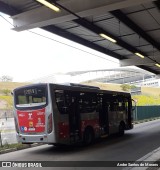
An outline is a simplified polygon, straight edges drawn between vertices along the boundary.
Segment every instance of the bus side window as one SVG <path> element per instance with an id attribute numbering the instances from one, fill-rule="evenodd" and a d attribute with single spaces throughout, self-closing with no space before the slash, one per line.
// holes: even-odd
<path id="1" fill-rule="evenodd" d="M 57 107 L 61 115 L 62 114 L 66 114 L 66 107 L 65 100 L 64 91 L 62 90 L 55 90 L 55 95 Z"/>
<path id="2" fill-rule="evenodd" d="M 125 103 L 121 101 L 120 100 L 118 107 L 119 107 L 118 110 L 120 111 L 124 111 L 125 109 Z"/>
<path id="3" fill-rule="evenodd" d="M 128 101 L 125 101 L 125 108 L 127 114 L 128 112 L 128 108 L 129 106 Z"/>
<path id="4" fill-rule="evenodd" d="M 89 113 L 95 111 L 97 107 L 97 94 L 93 93 L 80 93 L 80 97 L 79 101 L 80 111 L 82 113 Z"/>

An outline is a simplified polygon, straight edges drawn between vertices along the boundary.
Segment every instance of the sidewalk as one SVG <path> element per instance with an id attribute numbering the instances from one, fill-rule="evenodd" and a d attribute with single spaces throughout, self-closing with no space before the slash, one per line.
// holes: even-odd
<path id="1" fill-rule="evenodd" d="M 14 118 L 6 118 L 8 119 L 3 118 L 1 119 L 0 120 L 0 129 L 2 144 L 5 145 L 3 144 L 8 144 L 17 143 L 16 134 L 14 120 Z"/>
<path id="2" fill-rule="evenodd" d="M 157 166 L 153 167 L 155 166 L 151 167 L 132 167 L 134 168 L 130 167 L 124 168 L 124 170 L 160 170 L 160 154 L 160 147 L 156 149 L 146 155 L 136 161 L 145 162 L 153 162 L 151 163 L 156 165 L 157 164 L 159 165 L 157 168 Z M 155 162 L 159 162 L 159 163 L 157 163 Z"/>

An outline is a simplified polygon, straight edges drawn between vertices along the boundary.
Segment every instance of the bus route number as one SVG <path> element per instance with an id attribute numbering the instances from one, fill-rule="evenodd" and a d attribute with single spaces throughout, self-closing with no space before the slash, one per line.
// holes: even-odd
<path id="1" fill-rule="evenodd" d="M 25 89 L 24 91 L 24 95 L 28 95 L 37 94 L 37 89 Z"/>

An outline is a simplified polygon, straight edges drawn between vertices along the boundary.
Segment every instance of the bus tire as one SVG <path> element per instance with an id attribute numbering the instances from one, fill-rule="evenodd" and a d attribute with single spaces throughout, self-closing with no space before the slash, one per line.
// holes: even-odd
<path id="1" fill-rule="evenodd" d="M 124 130 L 124 125 L 122 123 L 119 125 L 119 129 L 118 136 L 123 136 L 124 134 L 125 128 Z"/>
<path id="2" fill-rule="evenodd" d="M 91 127 L 87 127 L 84 132 L 83 137 L 83 142 L 85 146 L 90 145 L 92 142 L 93 144 L 94 138 L 94 132 L 92 128 Z"/>

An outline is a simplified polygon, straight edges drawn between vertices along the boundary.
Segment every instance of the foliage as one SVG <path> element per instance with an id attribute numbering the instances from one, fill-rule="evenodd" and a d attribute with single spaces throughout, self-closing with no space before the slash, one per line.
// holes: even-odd
<path id="1" fill-rule="evenodd" d="M 25 144 L 17 143 L 13 144 L 9 144 L 7 143 L 3 145 L 2 144 L 2 148 L 0 145 L 0 151 L 4 151 L 3 150 L 16 148 L 18 150 L 19 149 L 23 149 L 24 148 L 31 147 L 29 145 Z"/>
<path id="2" fill-rule="evenodd" d="M 138 102 L 137 103 L 136 105 L 138 106 L 142 106 L 155 105 L 160 105 L 160 98 L 158 97 L 146 95 L 135 95 L 131 97 Z"/>
<path id="3" fill-rule="evenodd" d="M 1 93 L 7 96 L 9 96 L 11 94 L 11 90 L 7 89 L 3 89 L 2 88 Z"/>
<path id="4" fill-rule="evenodd" d="M 130 88 L 133 89 L 137 88 L 137 86 L 133 85 L 131 85 Z"/>
<path id="5" fill-rule="evenodd" d="M 137 87 L 135 85 L 124 84 L 120 85 L 120 86 L 123 91 L 130 91 L 131 89 L 135 89 Z"/>
<path id="6" fill-rule="evenodd" d="M 30 84 L 31 83 L 25 83 L 11 82 L 0 82 L 0 90 L 4 89 L 8 89 L 12 91 L 14 91 L 12 90 L 18 87 Z"/>
<path id="7" fill-rule="evenodd" d="M 123 91 L 129 91 L 131 88 L 132 87 L 128 84 L 123 84 L 119 87 L 121 87 Z"/>
<path id="8" fill-rule="evenodd" d="M 5 101 L 7 104 L 4 109 L 12 109 L 13 103 L 13 101 L 12 96 L 0 96 L 0 100 Z"/>
<path id="9" fill-rule="evenodd" d="M 7 109 L 8 110 L 13 108 L 13 97 L 10 95 L 9 95 L 14 88 L 15 90 L 15 88 L 29 84 L 31 83 L 25 83 L 9 82 L 0 82 L 0 103 L 2 100 L 2 103 L 6 103 L 0 106 L 2 110 L 3 109 Z"/>

